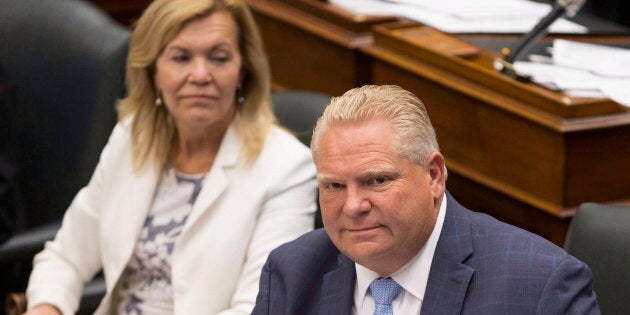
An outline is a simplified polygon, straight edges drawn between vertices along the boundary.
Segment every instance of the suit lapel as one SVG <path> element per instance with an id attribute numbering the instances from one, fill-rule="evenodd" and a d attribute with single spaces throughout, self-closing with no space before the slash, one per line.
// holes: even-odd
<path id="1" fill-rule="evenodd" d="M 132 167 L 131 159 L 126 163 L 120 163 L 118 172 L 120 180 L 114 183 L 116 194 L 121 195 L 104 201 L 106 211 L 118 214 L 103 216 L 102 226 L 111 228 L 116 231 L 106 233 L 112 242 L 107 242 L 113 246 L 109 251 L 112 255 L 107 263 L 111 266 L 112 274 L 111 281 L 117 281 L 125 268 L 133 251 L 154 197 L 156 187 L 159 180 L 159 175 L 152 164 L 148 163 L 142 170 L 135 172 Z M 114 283 L 108 283 L 108 286 L 113 287 Z"/>
<path id="2" fill-rule="evenodd" d="M 427 287 L 420 314 L 460 314 L 469 283 L 472 277 L 474 270 L 462 262 L 473 253 L 470 222 L 468 215 L 452 196 L 447 191 L 446 196 L 448 200 L 444 223 L 431 266 Z"/>
<path id="3" fill-rule="evenodd" d="M 240 157 L 241 145 L 241 141 L 237 136 L 233 125 L 230 125 L 224 136 L 212 167 L 204 180 L 202 189 L 194 205 L 191 213 L 182 232 L 186 233 L 203 214 L 211 209 L 213 205 L 227 187 L 229 183 L 229 176 L 228 171 L 237 165 Z"/>
<path id="4" fill-rule="evenodd" d="M 350 314 L 351 312 L 354 299 L 354 293 L 356 278 L 356 274 L 353 262 L 341 253 L 338 258 L 338 267 L 323 276 L 322 289 L 322 297 L 318 314 L 326 315 L 333 314 Z"/>

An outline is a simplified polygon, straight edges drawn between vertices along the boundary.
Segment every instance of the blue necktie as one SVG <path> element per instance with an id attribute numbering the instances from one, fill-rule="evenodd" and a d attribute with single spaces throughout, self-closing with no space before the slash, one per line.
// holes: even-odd
<path id="1" fill-rule="evenodd" d="M 374 315 L 393 315 L 392 302 L 397 295 L 400 289 L 400 285 L 395 281 L 391 278 L 380 278 L 373 281 L 369 286 L 375 303 Z"/>

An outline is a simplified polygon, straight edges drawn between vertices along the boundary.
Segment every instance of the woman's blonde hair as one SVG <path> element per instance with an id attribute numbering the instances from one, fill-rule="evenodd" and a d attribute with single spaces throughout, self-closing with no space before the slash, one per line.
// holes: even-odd
<path id="1" fill-rule="evenodd" d="M 395 130 L 394 140 L 392 144 L 397 154 L 408 157 L 414 163 L 423 164 L 430 154 L 439 150 L 436 134 L 423 103 L 412 93 L 394 85 L 368 85 L 352 89 L 346 92 L 341 96 L 333 98 L 318 121 L 313 134 L 311 148 L 314 157 L 316 161 L 321 137 L 330 127 L 356 122 L 367 122 L 378 119 L 384 119 L 392 122 Z"/>
<path id="2" fill-rule="evenodd" d="M 236 112 L 234 123 L 238 135 L 243 144 L 245 161 L 250 161 L 258 155 L 262 149 L 267 131 L 276 121 L 271 105 L 270 96 L 270 72 L 259 31 L 250 11 L 243 0 L 155 0 L 145 11 L 137 23 L 131 35 L 130 50 L 127 60 L 126 81 L 129 95 L 118 104 L 119 121 L 132 116 L 131 136 L 134 166 L 138 170 L 148 162 L 156 162 L 156 169 L 161 169 L 168 157 L 176 132 L 175 126 L 165 106 L 156 107 L 155 102 L 157 95 L 154 79 L 156 60 L 168 43 L 174 39 L 187 23 L 219 11 L 230 12 L 238 26 L 239 46 L 243 61 L 243 77 L 241 86 L 244 102 L 235 104 Z"/>

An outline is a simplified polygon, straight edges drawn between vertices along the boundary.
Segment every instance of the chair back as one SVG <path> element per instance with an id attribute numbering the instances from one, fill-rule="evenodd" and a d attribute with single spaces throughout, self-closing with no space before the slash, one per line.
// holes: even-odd
<path id="1" fill-rule="evenodd" d="M 77 191 L 88 182 L 103 147 L 117 119 L 114 102 L 124 94 L 124 73 L 129 31 L 87 1 L 75 0 L 0 0 L 0 65 L 15 91 L 13 97 L 15 112 L 14 117 L 0 117 L 0 120 L 11 119 L 16 129 L 17 162 L 19 186 L 23 196 L 27 227 L 37 226 L 61 218 Z"/>
<path id="2" fill-rule="evenodd" d="M 277 92 L 272 94 L 272 100 L 274 107 L 274 112 L 280 124 L 295 133 L 296 137 L 307 146 L 310 146 L 311 139 L 313 130 L 326 105 L 330 102 L 332 96 L 317 92 L 301 90 L 286 90 L 288 91 Z"/>
<path id="3" fill-rule="evenodd" d="M 627 314 L 630 309 L 630 206 L 613 206 L 590 203 L 580 205 L 570 224 L 564 246 L 567 251 L 590 266 L 594 277 L 594 289 L 603 314 Z"/>
<path id="4" fill-rule="evenodd" d="M 280 124 L 293 132 L 300 141 L 307 146 L 310 146 L 313 131 L 318 119 L 322 114 L 326 105 L 331 101 L 331 96 L 317 92 L 301 90 L 289 90 L 287 91 L 277 92 L 272 94 L 272 101 L 274 105 L 274 112 Z M 323 227 L 321 212 L 318 205 L 314 227 L 319 228 Z"/>
<path id="5" fill-rule="evenodd" d="M 11 139 L 2 139 L 0 156 L 7 157 L 15 174 L 15 189 L 12 193 L 20 194 L 25 228 L 0 245 L 2 260 L 0 271 L 0 297 L 4 297 L 6 293 L 25 289 L 34 253 L 42 248 L 45 240 L 51 237 L 69 205 L 80 188 L 87 184 L 117 118 L 115 103 L 125 92 L 124 80 L 129 31 L 88 1 L 76 0 L 0 0 L 0 69 L 3 81 L 0 113 L 9 113 L 0 116 L 1 136 Z"/>

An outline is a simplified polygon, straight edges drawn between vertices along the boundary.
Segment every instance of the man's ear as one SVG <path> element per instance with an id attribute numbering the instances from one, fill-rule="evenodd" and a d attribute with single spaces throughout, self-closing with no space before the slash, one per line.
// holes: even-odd
<path id="1" fill-rule="evenodd" d="M 427 159 L 425 163 L 425 167 L 430 177 L 430 186 L 433 196 L 434 200 L 441 198 L 444 193 L 445 189 L 446 171 L 445 164 L 445 160 L 443 156 L 440 152 L 433 152 Z"/>

